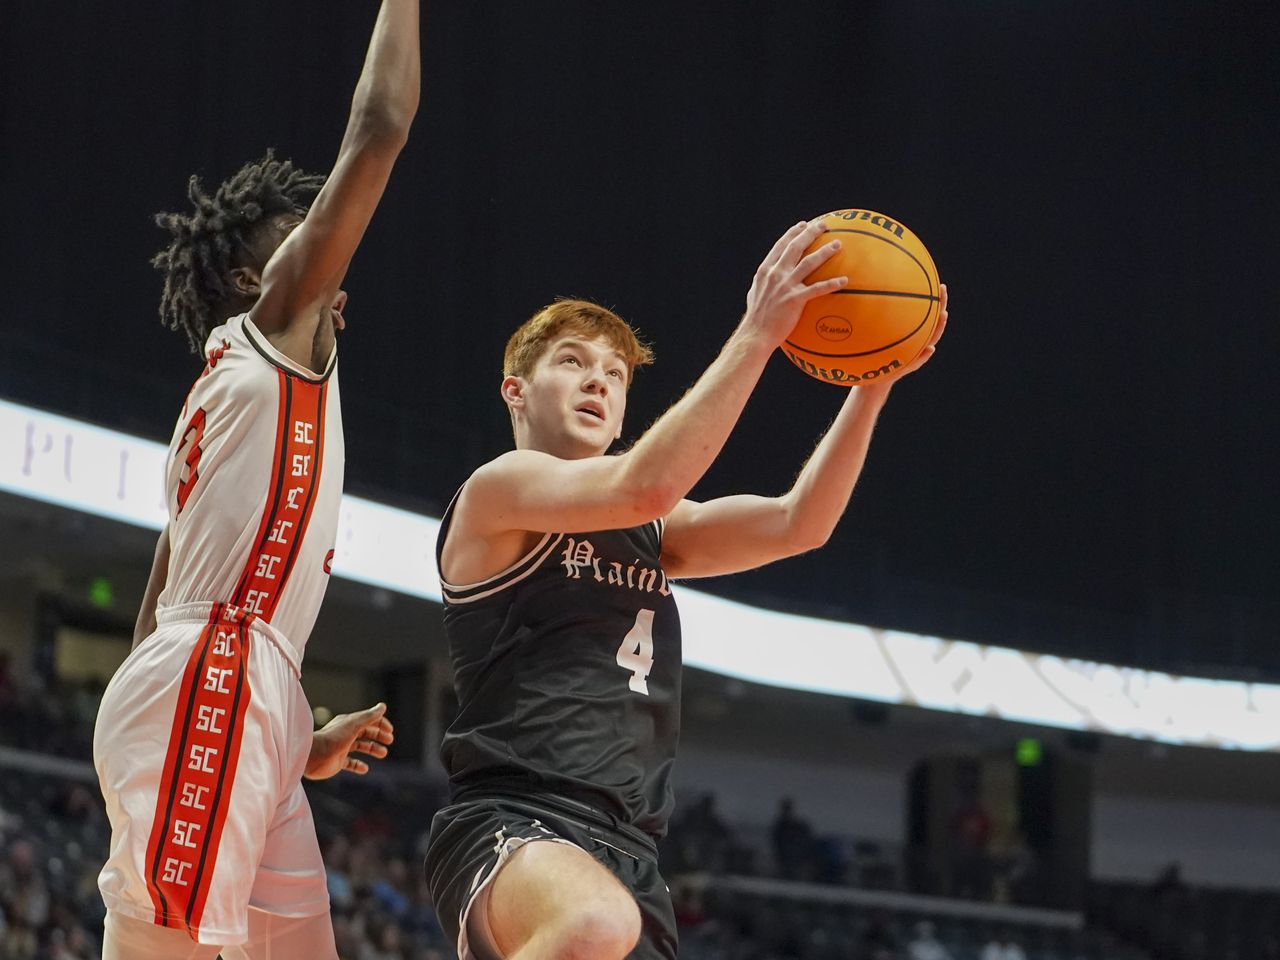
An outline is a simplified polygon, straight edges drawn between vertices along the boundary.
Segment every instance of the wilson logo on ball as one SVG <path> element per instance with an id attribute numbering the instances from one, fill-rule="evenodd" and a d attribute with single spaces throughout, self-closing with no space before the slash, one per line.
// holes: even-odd
<path id="1" fill-rule="evenodd" d="M 866 370 L 859 374 L 849 372 L 838 366 L 820 366 L 789 350 L 783 352 L 792 363 L 811 376 L 828 383 L 844 385 L 851 385 L 884 377 L 890 377 L 903 367 L 896 357 L 880 367 Z"/>
<path id="2" fill-rule="evenodd" d="M 838 218 L 844 221 L 855 221 L 859 220 L 866 221 L 891 233 L 900 238 L 904 237 L 904 228 L 889 218 L 871 211 L 853 210 L 841 210 L 827 215 L 833 218 Z"/>
<path id="3" fill-rule="evenodd" d="M 816 332 L 825 340 L 832 342 L 837 342 L 847 339 L 852 333 L 852 324 L 846 318 L 835 316 L 824 316 L 818 320 L 815 326 Z"/>

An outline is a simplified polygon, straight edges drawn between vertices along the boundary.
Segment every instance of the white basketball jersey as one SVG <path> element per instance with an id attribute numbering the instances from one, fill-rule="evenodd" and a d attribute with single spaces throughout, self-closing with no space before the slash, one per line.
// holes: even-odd
<path id="1" fill-rule="evenodd" d="M 169 448 L 165 479 L 171 553 L 166 585 L 157 603 L 161 609 L 196 602 L 230 603 L 249 617 L 269 623 L 289 644 L 297 667 L 326 589 L 335 541 L 343 482 L 344 450 L 335 349 L 321 374 L 305 369 L 278 352 L 244 314 L 214 329 L 205 344 L 206 367 L 190 391 Z"/>

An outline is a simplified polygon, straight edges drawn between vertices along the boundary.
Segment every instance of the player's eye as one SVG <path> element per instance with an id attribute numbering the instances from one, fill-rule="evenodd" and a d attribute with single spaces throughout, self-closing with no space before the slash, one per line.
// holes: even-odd
<path id="1" fill-rule="evenodd" d="M 609 375 L 619 379 L 623 379 L 622 371 L 615 369 L 609 371 Z"/>
<path id="2" fill-rule="evenodd" d="M 564 363 L 569 363 L 580 364 L 576 357 L 570 355 L 564 357 L 561 362 Z"/>

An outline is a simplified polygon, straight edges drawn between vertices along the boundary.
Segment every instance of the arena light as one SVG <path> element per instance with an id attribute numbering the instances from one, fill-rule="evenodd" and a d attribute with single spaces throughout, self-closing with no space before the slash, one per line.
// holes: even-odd
<path id="1" fill-rule="evenodd" d="M 0 490 L 158 531 L 168 520 L 163 494 L 166 445 L 0 400 Z M 442 599 L 433 551 L 440 520 L 355 497 L 343 496 L 332 572 L 340 576 L 435 601 Z"/>
<path id="2" fill-rule="evenodd" d="M 1280 685 L 1243 683 L 1179 676 L 787 614 L 753 607 L 678 586 L 687 665 L 767 685 L 1028 723 L 1194 745 L 1255 750 L 1280 750 Z M 0 490 L 159 531 L 167 520 L 162 493 L 165 445 L 0 400 Z M 333 570 L 338 576 L 438 602 L 441 590 L 433 552 L 440 520 L 348 495 L 342 503 Z"/>

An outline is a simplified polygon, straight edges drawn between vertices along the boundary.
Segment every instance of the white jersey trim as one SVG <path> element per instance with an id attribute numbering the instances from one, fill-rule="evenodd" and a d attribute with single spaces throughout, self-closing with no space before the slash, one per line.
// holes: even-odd
<path id="1" fill-rule="evenodd" d="M 564 534 L 554 534 L 547 533 L 538 544 L 518 561 L 501 573 L 468 587 L 456 587 L 441 579 L 442 591 L 447 602 L 456 605 L 468 603 L 489 597 L 525 579 L 535 572 L 563 538 Z M 489 589 L 464 596 L 456 595 L 490 583 L 494 584 Z M 528 567 L 515 576 L 505 580 L 501 579 L 526 563 Z"/>
<path id="2" fill-rule="evenodd" d="M 475 589 L 500 579 L 510 574 L 538 552 L 553 536 L 561 536 L 547 532 L 540 541 L 524 555 L 505 569 L 487 578 L 472 583 L 462 584 L 454 584 L 441 577 L 441 584 L 454 591 L 463 591 Z"/>

